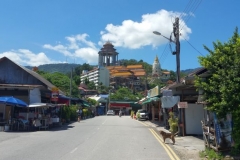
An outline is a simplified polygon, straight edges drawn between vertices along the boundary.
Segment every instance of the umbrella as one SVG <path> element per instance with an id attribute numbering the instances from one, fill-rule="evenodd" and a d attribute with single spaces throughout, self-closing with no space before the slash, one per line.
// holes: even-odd
<path id="1" fill-rule="evenodd" d="M 0 103 L 11 105 L 15 105 L 19 107 L 27 107 L 28 105 L 23 101 L 12 96 L 7 96 L 9 97 L 5 96 L 7 97 L 0 97 Z"/>

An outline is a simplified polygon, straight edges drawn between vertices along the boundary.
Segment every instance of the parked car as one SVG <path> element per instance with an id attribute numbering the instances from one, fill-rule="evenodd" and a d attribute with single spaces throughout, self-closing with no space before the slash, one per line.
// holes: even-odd
<path id="1" fill-rule="evenodd" d="M 107 116 L 110 115 L 115 115 L 114 111 L 112 110 L 108 110 L 107 112 Z"/>
<path id="2" fill-rule="evenodd" d="M 146 111 L 147 110 L 142 109 L 138 110 L 136 115 L 138 115 L 139 112 L 139 115 L 138 120 L 148 120 L 149 118 L 148 112 Z"/>

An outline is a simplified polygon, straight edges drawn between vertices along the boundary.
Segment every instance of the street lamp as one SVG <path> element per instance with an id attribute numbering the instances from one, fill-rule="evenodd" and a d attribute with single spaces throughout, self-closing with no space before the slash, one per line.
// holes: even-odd
<path id="1" fill-rule="evenodd" d="M 157 35 L 161 36 L 167 39 L 171 42 L 173 42 L 176 46 L 176 51 L 171 54 L 176 55 L 176 60 L 177 72 L 176 70 L 177 76 L 177 83 L 180 83 L 180 48 L 179 35 L 179 31 L 176 33 L 178 33 L 175 37 L 175 41 L 172 40 L 171 35 L 170 38 L 167 37 L 163 35 L 159 32 L 157 31 L 153 31 L 154 34 Z M 175 34 L 176 30 L 176 28 L 174 31 Z M 177 29 L 178 31 L 178 26 Z"/>
<path id="2" fill-rule="evenodd" d="M 171 39 L 171 35 L 170 38 L 167 37 L 163 35 L 159 32 L 157 31 L 153 31 L 154 34 L 157 35 L 161 36 L 167 39 L 171 42 L 175 43 L 176 45 L 176 42 Z"/>

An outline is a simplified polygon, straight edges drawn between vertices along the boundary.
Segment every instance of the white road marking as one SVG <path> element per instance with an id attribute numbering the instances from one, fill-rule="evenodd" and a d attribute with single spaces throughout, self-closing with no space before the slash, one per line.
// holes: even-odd
<path id="1" fill-rule="evenodd" d="M 79 148 L 74 148 L 76 149 L 74 149 L 69 153 L 73 153 Z"/>
<path id="2" fill-rule="evenodd" d="M 103 125 L 107 120 L 107 119 L 102 123 Z"/>

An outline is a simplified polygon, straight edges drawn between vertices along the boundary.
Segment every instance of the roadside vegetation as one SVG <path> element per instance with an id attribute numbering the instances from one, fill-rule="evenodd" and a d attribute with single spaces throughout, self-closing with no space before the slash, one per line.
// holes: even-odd
<path id="1" fill-rule="evenodd" d="M 204 57 L 199 57 L 199 61 L 201 65 L 207 69 L 210 73 L 209 77 L 205 79 L 196 77 L 195 86 L 199 88 L 204 90 L 204 96 L 207 103 L 206 109 L 217 114 L 218 119 L 226 117 L 226 114 L 231 113 L 232 117 L 233 125 L 232 137 L 234 141 L 234 146 L 232 147 L 231 154 L 235 155 L 240 153 L 240 107 L 240 98 L 239 94 L 240 88 L 240 36 L 238 32 L 238 28 L 236 28 L 233 35 L 228 42 L 223 43 L 218 41 L 213 43 L 213 50 L 212 50 L 206 46 L 203 47 L 210 53 Z M 213 154 L 211 150 L 206 150 L 205 153 L 209 156 Z"/>

